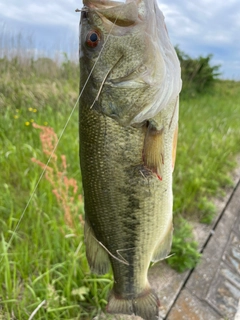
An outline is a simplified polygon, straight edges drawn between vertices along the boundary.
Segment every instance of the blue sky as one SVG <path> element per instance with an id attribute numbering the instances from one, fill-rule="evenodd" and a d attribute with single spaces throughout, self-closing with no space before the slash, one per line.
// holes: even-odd
<path id="1" fill-rule="evenodd" d="M 240 0 L 200 0 L 196 1 L 184 0 L 158 0 L 159 6 L 165 16 L 168 29 L 171 40 L 174 45 L 179 45 L 180 49 L 192 57 L 204 56 L 211 53 L 214 55 L 212 62 L 215 64 L 221 64 L 222 77 L 232 79 L 240 80 Z M 0 0 L 0 47 L 12 38 L 16 38 L 14 42 L 20 32 L 27 47 L 35 48 L 39 51 L 44 51 L 48 54 L 53 54 L 53 52 L 70 52 L 72 56 L 78 57 L 78 36 L 79 14 L 74 12 L 76 8 L 81 8 L 83 2 L 75 0 L 7 0 Z"/>

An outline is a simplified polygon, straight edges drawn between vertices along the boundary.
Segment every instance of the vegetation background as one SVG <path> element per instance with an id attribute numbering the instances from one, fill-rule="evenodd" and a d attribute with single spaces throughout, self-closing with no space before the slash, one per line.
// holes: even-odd
<path id="1" fill-rule="evenodd" d="M 0 319 L 55 319 L 90 319 L 105 307 L 108 292 L 112 285 L 112 274 L 100 277 L 91 274 L 86 261 L 83 237 L 83 209 L 81 177 L 78 156 L 78 116 L 77 107 L 73 109 L 78 98 L 79 76 L 79 66 L 65 55 L 59 58 L 36 57 L 24 50 L 10 50 L 1 54 L 0 64 L 0 216 Z M 239 154 L 240 138 L 239 116 L 240 112 L 240 91 L 238 82 L 218 80 L 220 66 L 211 66 L 211 55 L 193 59 L 176 47 L 182 67 L 183 89 L 181 96 L 180 121 L 177 161 L 174 174 L 174 209 L 175 231 L 172 252 L 176 254 L 167 260 L 170 265 L 179 271 L 194 267 L 200 257 L 197 244 L 194 239 L 189 221 L 211 222 L 214 216 L 215 208 L 210 199 L 222 196 L 227 187 L 231 185 L 231 172 L 235 165 L 235 156 Z"/>

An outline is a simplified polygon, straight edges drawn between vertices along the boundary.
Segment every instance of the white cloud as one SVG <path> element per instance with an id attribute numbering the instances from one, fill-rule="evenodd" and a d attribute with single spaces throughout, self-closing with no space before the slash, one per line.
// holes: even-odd
<path id="1" fill-rule="evenodd" d="M 200 0 L 196 2 L 185 0 L 158 0 L 159 6 L 164 13 L 170 36 L 174 44 L 179 44 L 182 50 L 191 55 L 204 55 L 214 53 L 214 60 L 221 60 L 225 76 L 232 77 L 234 68 L 235 61 L 234 57 L 237 58 L 236 52 L 240 51 L 239 31 L 240 25 L 240 4 L 239 0 L 218 1 L 212 0 Z"/>
<path id="2" fill-rule="evenodd" d="M 80 2 L 75 0 L 70 0 L 66 1 L 62 0 L 49 1 L 45 0 L 39 1 L 34 3 L 30 0 L 25 0 L 21 1 L 21 5 L 19 5 L 19 1 L 13 0 L 4 3 L 0 3 L 0 12 L 2 16 L 8 18 L 13 19 L 20 22 L 46 25 L 46 24 L 53 25 L 71 25 L 78 20 L 79 15 L 74 12 Z"/>

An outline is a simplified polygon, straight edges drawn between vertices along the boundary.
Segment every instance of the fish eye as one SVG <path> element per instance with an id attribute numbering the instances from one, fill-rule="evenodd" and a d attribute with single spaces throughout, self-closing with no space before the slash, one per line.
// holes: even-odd
<path id="1" fill-rule="evenodd" d="M 86 43 L 88 47 L 93 48 L 95 48 L 98 44 L 100 40 L 100 37 L 98 32 L 94 30 L 95 31 L 92 31 L 88 32 L 86 39 Z"/>

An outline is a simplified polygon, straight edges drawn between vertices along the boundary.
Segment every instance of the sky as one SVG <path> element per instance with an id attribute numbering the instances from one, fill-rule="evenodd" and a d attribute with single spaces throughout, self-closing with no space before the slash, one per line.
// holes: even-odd
<path id="1" fill-rule="evenodd" d="M 193 58 L 213 54 L 212 65 L 221 65 L 222 78 L 227 79 L 240 80 L 240 0 L 197 0 L 193 1 L 189 0 L 158 0 L 159 7 L 164 14 L 170 38 L 173 45 L 178 45 L 180 49 Z M 77 58 L 78 51 L 79 13 L 74 12 L 76 8 L 82 8 L 82 0 L 7 0 L 0 0 L 0 48 L 10 41 L 13 48 L 19 41 L 27 48 L 50 55 L 57 53 L 67 52 L 71 58 Z M 21 37 L 17 36 L 21 33 Z"/>

